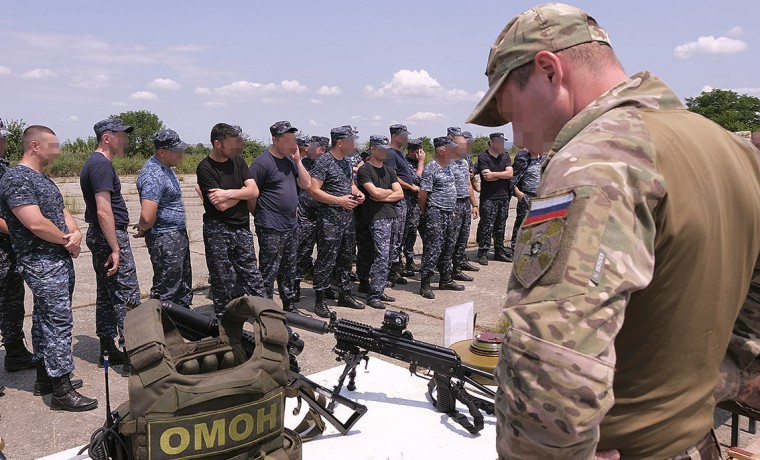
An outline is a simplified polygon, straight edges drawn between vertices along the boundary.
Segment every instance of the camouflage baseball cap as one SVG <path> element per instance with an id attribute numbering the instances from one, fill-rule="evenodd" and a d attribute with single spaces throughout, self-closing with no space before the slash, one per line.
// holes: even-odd
<path id="1" fill-rule="evenodd" d="M 94 126 L 94 131 L 97 137 L 98 136 L 106 132 L 123 132 L 130 133 L 135 129 L 131 126 L 127 125 L 119 118 L 109 118 L 97 122 Z"/>
<path id="2" fill-rule="evenodd" d="M 422 148 L 422 142 L 420 139 L 414 138 L 415 139 L 410 139 L 407 144 L 407 146 L 408 150 L 416 150 Z"/>
<path id="3" fill-rule="evenodd" d="M 237 137 L 239 137 L 244 140 L 247 140 L 251 138 L 248 134 L 244 133 L 240 125 L 229 125 L 237 131 Z"/>
<path id="4" fill-rule="evenodd" d="M 537 53 L 544 50 L 554 52 L 581 44 L 595 41 L 610 44 L 607 32 L 596 24 L 595 20 L 584 11 L 569 5 L 558 3 L 546 3 L 537 6 L 513 18 L 500 33 L 490 51 L 486 71 L 489 83 L 489 90 L 478 104 L 466 122 L 484 126 L 500 126 L 510 122 L 499 113 L 494 97 L 512 70 L 531 62 Z"/>
<path id="5" fill-rule="evenodd" d="M 468 131 L 462 131 L 462 136 L 464 136 L 467 141 L 469 141 L 473 140 L 473 135 Z"/>
<path id="6" fill-rule="evenodd" d="M 5 138 L 10 135 L 10 131 L 8 131 L 3 121 L 1 119 L 0 121 L 0 138 Z"/>
<path id="7" fill-rule="evenodd" d="M 495 140 L 500 138 L 504 138 L 504 133 L 500 132 L 494 132 L 489 135 L 489 139 L 491 140 Z"/>
<path id="8" fill-rule="evenodd" d="M 350 125 L 344 125 L 339 127 L 333 128 L 330 133 L 333 144 L 337 141 L 340 140 L 355 136 L 353 129 Z"/>
<path id="9" fill-rule="evenodd" d="M 460 127 L 452 126 L 447 128 L 447 134 L 451 137 L 455 136 L 462 135 L 462 131 Z"/>
<path id="10" fill-rule="evenodd" d="M 272 136 L 281 135 L 287 133 L 294 133 L 298 131 L 298 129 L 292 126 L 289 121 L 279 121 L 270 126 L 270 132 Z"/>
<path id="11" fill-rule="evenodd" d="M 369 141 L 370 146 L 372 146 L 383 149 L 387 149 L 390 148 L 390 142 L 387 136 L 379 135 L 371 135 Z"/>
<path id="12" fill-rule="evenodd" d="M 307 147 L 310 142 L 310 137 L 302 134 L 296 136 L 296 141 L 298 146 Z"/>
<path id="13" fill-rule="evenodd" d="M 316 135 L 311 137 L 310 142 L 312 143 L 316 143 L 320 146 L 326 148 L 328 148 L 330 143 L 330 139 L 326 137 L 322 136 L 316 136 Z"/>
<path id="14" fill-rule="evenodd" d="M 410 133 L 405 125 L 401 124 L 392 124 L 389 129 L 391 135 L 396 134 L 405 134 L 409 135 Z"/>
<path id="15" fill-rule="evenodd" d="M 155 149 L 166 149 L 178 151 L 183 151 L 188 148 L 188 144 L 182 141 L 176 131 L 168 128 L 164 128 L 154 133 L 152 137 Z"/>
<path id="16" fill-rule="evenodd" d="M 440 137 L 437 137 L 433 139 L 434 148 L 439 149 L 437 148 L 444 147 L 457 147 L 457 145 L 451 138 L 444 136 Z"/>

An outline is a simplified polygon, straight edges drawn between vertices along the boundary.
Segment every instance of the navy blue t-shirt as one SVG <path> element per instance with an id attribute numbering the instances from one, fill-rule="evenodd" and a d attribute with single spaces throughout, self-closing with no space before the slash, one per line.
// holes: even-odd
<path id="1" fill-rule="evenodd" d="M 398 179 L 403 181 L 408 184 L 413 184 L 413 176 L 412 172 L 403 152 L 395 150 L 392 146 L 389 150 L 384 164 L 395 171 Z"/>
<path id="2" fill-rule="evenodd" d="M 121 183 L 112 163 L 101 152 L 94 152 L 84 164 L 80 173 L 80 185 L 85 203 L 85 222 L 99 226 L 95 197 L 96 193 L 107 191 L 111 193 L 111 206 L 116 226 L 125 226 L 129 224 L 129 214 L 121 192 Z"/>
<path id="3" fill-rule="evenodd" d="M 270 152 L 266 150 L 255 159 L 250 168 L 251 175 L 257 184 L 260 193 L 254 215 L 255 226 L 283 232 L 295 229 L 297 223 L 296 210 L 298 205 L 297 192 L 297 169 L 295 164 L 289 157 L 277 158 Z"/>

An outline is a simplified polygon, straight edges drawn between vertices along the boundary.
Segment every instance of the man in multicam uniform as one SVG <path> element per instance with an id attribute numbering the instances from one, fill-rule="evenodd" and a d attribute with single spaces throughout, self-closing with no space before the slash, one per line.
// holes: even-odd
<path id="1" fill-rule="evenodd" d="M 137 231 L 136 237 L 144 237 L 153 269 L 153 284 L 150 292 L 151 298 L 167 301 L 188 308 L 192 302 L 192 273 L 185 211 L 180 184 L 172 168 L 180 164 L 185 150 L 188 146 L 173 129 L 164 128 L 153 134 L 155 153 L 144 165 L 137 178 L 137 187 L 141 205 L 140 219 L 134 227 Z"/>
<path id="2" fill-rule="evenodd" d="M 747 292 L 760 248 L 760 171 L 755 148 L 702 116 L 689 112 L 663 81 L 645 71 L 628 78 L 609 44 L 607 33 L 582 10 L 562 4 L 543 4 L 510 20 L 491 50 L 487 67 L 490 88 L 467 122 L 493 127 L 512 122 L 516 143 L 534 152 L 548 152 L 540 185 L 517 240 L 505 311 L 510 326 L 503 341 L 496 373 L 497 452 L 501 458 L 580 459 L 605 458 L 720 459 L 720 449 L 712 434 L 714 401 L 712 395 L 734 323 Z M 713 162 L 717 150 L 732 161 Z M 714 210 L 721 209 L 721 219 L 715 219 Z"/>

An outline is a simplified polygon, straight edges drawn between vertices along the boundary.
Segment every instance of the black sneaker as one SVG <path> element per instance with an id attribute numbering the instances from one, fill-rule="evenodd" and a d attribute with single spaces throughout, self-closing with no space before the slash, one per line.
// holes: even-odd
<path id="1" fill-rule="evenodd" d="M 349 293 L 341 293 L 339 297 L 337 305 L 340 306 L 355 309 L 364 309 L 365 305 L 357 300 Z"/>
<path id="2" fill-rule="evenodd" d="M 386 308 L 382 301 L 378 299 L 372 299 L 367 302 L 367 305 L 375 309 L 384 309 Z"/>
<path id="3" fill-rule="evenodd" d="M 456 271 L 452 273 L 452 277 L 454 280 L 463 281 L 473 281 L 474 279 L 473 277 L 468 275 L 461 271 Z"/>
<path id="4" fill-rule="evenodd" d="M 469 263 L 469 261 L 465 261 L 460 267 L 461 270 L 465 271 L 469 271 L 476 272 L 480 270 L 479 268 L 474 266 Z"/>
<path id="5" fill-rule="evenodd" d="M 384 293 L 380 295 L 379 299 L 383 302 L 395 302 L 396 300 L 396 298 L 389 296 L 386 294 Z"/>

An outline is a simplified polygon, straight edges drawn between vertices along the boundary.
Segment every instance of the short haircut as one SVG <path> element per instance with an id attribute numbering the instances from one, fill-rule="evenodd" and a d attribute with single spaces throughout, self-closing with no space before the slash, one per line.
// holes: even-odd
<path id="1" fill-rule="evenodd" d="M 231 125 L 224 123 L 218 123 L 211 129 L 210 139 L 213 146 L 214 141 L 219 140 L 220 142 L 229 137 L 239 137 L 239 130 Z"/>
<path id="2" fill-rule="evenodd" d="M 55 136 L 55 132 L 47 126 L 37 125 L 31 125 L 25 129 L 22 135 L 22 142 L 24 150 L 30 148 L 32 141 L 38 141 L 42 134 L 51 134 Z"/>

